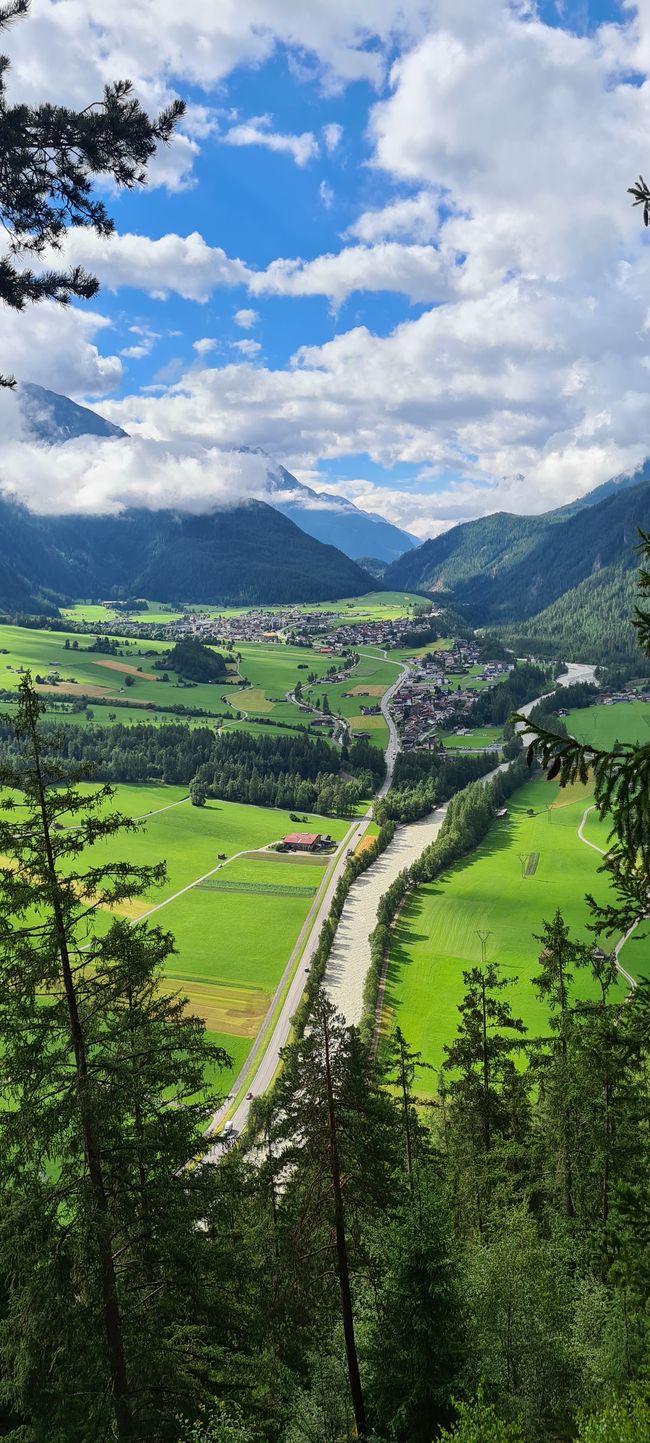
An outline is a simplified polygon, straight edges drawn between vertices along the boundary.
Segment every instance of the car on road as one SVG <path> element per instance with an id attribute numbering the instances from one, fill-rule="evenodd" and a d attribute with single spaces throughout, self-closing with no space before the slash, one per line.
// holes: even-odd
<path id="1" fill-rule="evenodd" d="M 253 1096 L 253 1095 L 252 1091 L 248 1091 L 246 1095 L 246 1100 L 248 1101 L 252 1100 Z"/>

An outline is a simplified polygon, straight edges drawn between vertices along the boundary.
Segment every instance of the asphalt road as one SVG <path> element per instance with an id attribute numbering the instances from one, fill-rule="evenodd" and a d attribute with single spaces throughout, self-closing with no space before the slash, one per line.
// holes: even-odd
<path id="1" fill-rule="evenodd" d="M 352 823 L 335 855 L 334 863 L 328 871 L 323 889 L 319 891 L 287 963 L 269 1008 L 267 1017 L 273 1014 L 289 976 L 293 973 L 285 998 L 268 1041 L 264 1046 L 264 1024 L 240 1074 L 233 1084 L 232 1095 L 236 1095 L 259 1054 L 255 1070 L 249 1081 L 247 1094 L 230 1114 L 231 1103 L 227 1101 L 215 1112 L 206 1131 L 208 1135 L 219 1130 L 226 1118 L 234 1124 L 230 1136 L 239 1135 L 246 1126 L 252 1098 L 266 1094 L 278 1068 L 281 1051 L 288 1041 L 293 1017 L 304 991 L 305 979 L 317 947 L 321 928 L 330 911 L 335 890 L 346 866 L 348 850 L 354 850 L 364 835 L 372 818 L 372 804 L 363 816 Z M 408 668 L 399 663 L 399 674 L 383 696 L 380 705 L 389 729 L 389 740 L 385 755 L 387 772 L 376 799 L 383 797 L 390 786 L 399 745 L 398 733 L 389 711 L 389 702 Z M 296 968 L 296 960 L 306 933 L 312 927 L 300 962 Z M 213 1156 L 217 1157 L 224 1144 L 221 1139 L 216 1143 Z"/>

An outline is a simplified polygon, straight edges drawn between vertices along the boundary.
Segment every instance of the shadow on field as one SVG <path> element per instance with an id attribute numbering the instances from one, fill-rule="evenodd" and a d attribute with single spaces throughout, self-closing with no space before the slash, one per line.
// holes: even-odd
<path id="1" fill-rule="evenodd" d="M 420 885 L 410 894 L 394 928 L 385 979 L 384 1005 L 389 1013 L 394 1011 L 399 1001 L 398 985 L 403 972 L 413 961 L 413 948 L 417 943 L 428 942 L 429 933 L 418 929 L 418 921 L 421 917 L 424 905 L 423 887 L 429 897 L 440 895 L 453 877 L 461 874 L 478 860 L 498 855 L 508 850 L 514 840 L 515 828 L 510 818 L 505 818 L 496 823 L 488 834 L 478 845 L 449 867 L 434 880 Z M 513 854 L 513 864 L 519 873 L 520 864 L 517 856 Z"/>

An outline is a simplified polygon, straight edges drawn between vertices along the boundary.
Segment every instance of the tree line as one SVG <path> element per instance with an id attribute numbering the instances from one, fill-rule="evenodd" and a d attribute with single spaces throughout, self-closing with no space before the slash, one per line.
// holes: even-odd
<path id="1" fill-rule="evenodd" d="M 398 753 L 395 762 L 392 785 L 388 793 L 375 807 L 375 815 L 378 820 L 388 819 L 408 823 L 424 816 L 470 782 L 483 776 L 494 768 L 495 759 L 486 753 L 469 754 L 445 752 L 439 749 L 434 751 L 416 748 L 411 751 Z"/>
<path id="2" fill-rule="evenodd" d="M 322 739 L 300 734 L 256 736 L 237 730 L 217 735 L 211 728 L 177 723 L 97 726 L 89 722 L 86 726 L 62 726 L 58 731 L 58 753 L 62 759 L 82 767 L 92 778 L 110 783 L 142 783 L 153 780 L 184 787 L 198 781 L 204 798 L 211 797 L 285 809 L 316 811 L 325 815 L 348 815 L 361 797 L 373 795 L 386 769 L 382 752 L 362 739 L 337 749 Z M 12 719 L 0 720 L 0 758 L 11 759 L 18 750 Z"/>

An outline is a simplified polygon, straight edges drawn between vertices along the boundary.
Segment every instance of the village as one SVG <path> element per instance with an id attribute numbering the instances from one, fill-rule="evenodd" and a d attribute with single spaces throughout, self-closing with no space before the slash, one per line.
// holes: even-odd
<path id="1" fill-rule="evenodd" d="M 450 648 L 428 653 L 423 658 L 411 658 L 409 672 L 393 695 L 390 706 L 391 712 L 400 734 L 401 745 L 405 751 L 422 746 L 432 749 L 438 745 L 440 732 L 454 731 L 461 735 L 467 730 L 463 725 L 463 719 L 476 702 L 478 684 L 482 691 L 494 687 L 512 668 L 512 663 L 497 661 L 479 662 L 479 648 L 471 642 L 454 640 Z M 471 677 L 473 685 L 462 680 Z"/>

